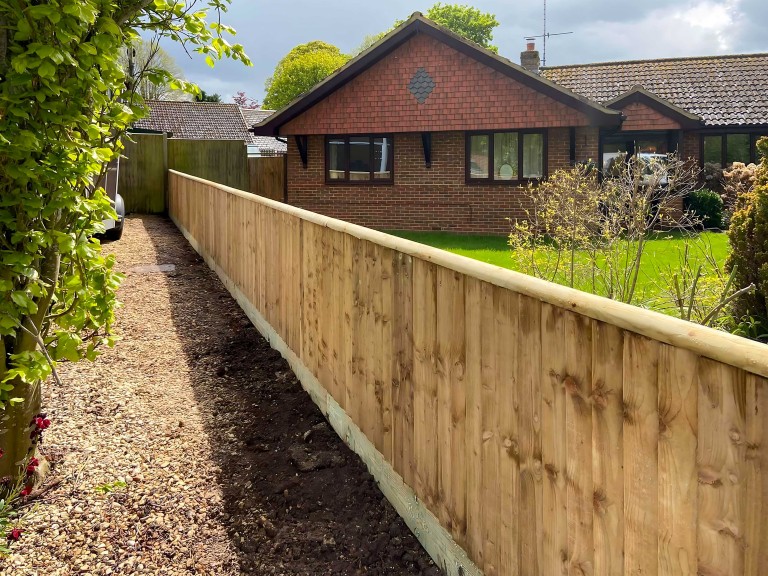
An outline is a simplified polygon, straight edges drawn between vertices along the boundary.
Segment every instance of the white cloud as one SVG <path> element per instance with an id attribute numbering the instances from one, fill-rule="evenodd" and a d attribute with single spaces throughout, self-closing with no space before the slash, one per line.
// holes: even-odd
<path id="1" fill-rule="evenodd" d="M 655 8 L 632 19 L 631 12 L 616 14 L 617 21 L 612 19 L 613 14 L 604 14 L 602 19 L 586 23 L 577 33 L 580 37 L 585 36 L 592 39 L 592 43 L 581 43 L 580 59 L 572 62 L 584 62 L 705 55 L 727 52 L 732 49 L 739 35 L 744 19 L 740 6 L 742 0 L 693 0 L 680 7 Z M 556 65 L 555 58 L 550 63 Z"/>
<path id="2" fill-rule="evenodd" d="M 697 31 L 704 31 L 713 35 L 717 39 L 719 50 L 724 51 L 730 49 L 737 33 L 738 25 L 742 15 L 739 10 L 740 6 L 740 0 L 727 0 L 723 2 L 717 2 L 708 0 L 686 6 L 685 10 L 679 10 L 673 14 L 673 17 Z"/>

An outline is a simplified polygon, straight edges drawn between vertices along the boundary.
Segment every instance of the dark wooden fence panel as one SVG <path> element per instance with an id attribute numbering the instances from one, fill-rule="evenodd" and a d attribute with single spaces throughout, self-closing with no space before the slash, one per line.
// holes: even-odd
<path id="1" fill-rule="evenodd" d="M 250 185 L 248 191 L 254 194 L 274 200 L 284 202 L 285 184 L 286 155 L 278 155 L 280 156 L 262 157 L 256 157 L 248 158 L 249 181 Z"/>
<path id="2" fill-rule="evenodd" d="M 243 190 L 247 190 L 249 186 L 247 159 L 247 151 L 244 141 L 238 140 L 204 140 L 168 139 L 168 169 L 176 170 L 224 185 Z"/>
<path id="3" fill-rule="evenodd" d="M 119 180 L 119 192 L 124 199 L 127 212 L 150 213 L 164 213 L 166 209 L 166 145 L 167 139 L 165 135 L 149 134 L 132 134 L 123 138 L 124 150 L 120 161 Z"/>

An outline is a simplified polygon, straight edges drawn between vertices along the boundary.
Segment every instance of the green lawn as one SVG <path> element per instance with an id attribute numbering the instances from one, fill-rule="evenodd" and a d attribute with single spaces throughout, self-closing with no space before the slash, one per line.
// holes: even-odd
<path id="1" fill-rule="evenodd" d="M 498 236 L 466 235 L 444 232 L 387 231 L 391 234 L 505 268 L 515 269 L 515 264 L 511 256 L 511 250 L 507 243 L 507 238 Z M 669 270 L 674 268 L 679 261 L 683 243 L 682 236 L 678 233 L 658 233 L 647 245 L 641 264 L 641 272 L 638 281 L 638 304 L 659 308 L 655 303 L 661 295 Z M 706 232 L 696 236 L 698 246 L 709 246 L 708 250 L 721 266 L 724 262 L 730 250 L 727 235 L 723 233 Z M 711 269 L 703 257 L 696 254 L 693 258 L 705 265 L 705 269 Z"/>

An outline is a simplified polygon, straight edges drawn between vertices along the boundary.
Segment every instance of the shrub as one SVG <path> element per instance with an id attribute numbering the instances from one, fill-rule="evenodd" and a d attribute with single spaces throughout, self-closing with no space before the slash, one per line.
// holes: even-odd
<path id="1" fill-rule="evenodd" d="M 704 188 L 690 193 L 686 199 L 686 209 L 692 212 L 701 222 L 701 226 L 705 229 L 719 229 L 723 227 L 723 201 L 719 194 L 711 190 Z"/>
<path id="2" fill-rule="evenodd" d="M 730 212 L 734 210 L 737 198 L 742 194 L 754 187 L 757 168 L 756 164 L 750 164 L 746 165 L 740 162 L 734 162 L 729 170 L 723 171 L 722 176 L 723 199 L 726 210 Z"/>
<path id="3" fill-rule="evenodd" d="M 719 163 L 705 163 L 702 171 L 702 175 L 705 185 L 711 189 L 718 191 L 722 190 L 724 183 L 724 175 L 723 170 Z"/>
<path id="4" fill-rule="evenodd" d="M 732 312 L 737 323 L 747 323 L 768 329 L 768 155 L 768 138 L 762 138 L 758 143 L 758 148 L 763 155 L 763 159 L 755 175 L 755 185 L 749 190 L 740 194 L 737 199 L 728 234 L 730 239 L 732 251 L 726 264 L 728 271 L 735 270 L 734 277 L 737 287 L 743 287 L 753 283 L 757 290 L 741 296 L 735 300 Z"/>

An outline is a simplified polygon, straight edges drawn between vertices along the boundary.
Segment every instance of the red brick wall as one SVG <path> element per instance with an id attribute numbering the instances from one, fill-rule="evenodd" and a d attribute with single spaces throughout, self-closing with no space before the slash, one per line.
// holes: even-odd
<path id="1" fill-rule="evenodd" d="M 427 35 L 420 33 L 307 111 L 281 127 L 280 134 L 334 134 L 465 130 L 563 127 L 568 126 L 588 126 L 589 122 L 585 115 L 484 65 Z M 407 88 L 411 79 L 418 68 L 424 68 L 435 81 L 435 88 L 424 103 L 420 104 Z"/>
<path id="2" fill-rule="evenodd" d="M 690 132 L 685 132 L 683 135 L 682 141 L 680 145 L 680 156 L 683 158 L 689 158 L 693 159 L 698 163 L 700 159 L 700 136 L 698 133 Z"/>
<path id="3" fill-rule="evenodd" d="M 661 113 L 642 103 L 636 102 L 628 105 L 622 109 L 622 113 L 626 116 L 626 120 L 622 124 L 622 131 L 649 130 L 679 130 L 681 127 L 679 123 L 665 116 Z"/>
<path id="4" fill-rule="evenodd" d="M 504 235 L 511 229 L 506 218 L 523 216 L 521 203 L 523 199 L 520 188 L 501 184 L 465 184 L 465 137 L 464 132 L 432 133 L 432 167 L 425 168 L 420 133 L 395 133 L 394 146 L 394 185 L 325 184 L 323 136 L 310 136 L 308 140 L 308 167 L 303 167 L 293 138 L 288 138 L 288 202 L 303 208 L 366 226 L 380 229 L 443 230 Z M 569 128 L 555 128 L 548 131 L 548 172 L 569 166 Z M 597 128 L 579 128 L 577 132 L 577 161 L 597 157 Z"/>

